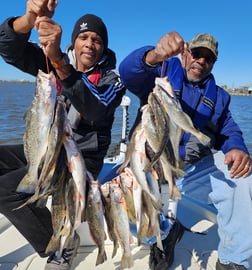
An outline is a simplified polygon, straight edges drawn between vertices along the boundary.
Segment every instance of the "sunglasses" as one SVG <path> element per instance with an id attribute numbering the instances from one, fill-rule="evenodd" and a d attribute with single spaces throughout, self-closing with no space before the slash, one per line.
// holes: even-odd
<path id="1" fill-rule="evenodd" d="M 216 60 L 214 56 L 208 53 L 206 53 L 202 51 L 197 49 L 192 49 L 191 51 L 188 47 L 187 50 L 190 54 L 191 54 L 192 58 L 197 59 L 204 58 L 207 63 L 209 64 L 213 64 Z"/>

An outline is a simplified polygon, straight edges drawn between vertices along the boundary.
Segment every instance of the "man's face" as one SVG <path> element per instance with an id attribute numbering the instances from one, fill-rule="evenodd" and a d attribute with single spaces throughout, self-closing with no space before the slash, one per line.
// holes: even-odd
<path id="1" fill-rule="evenodd" d="M 77 62 L 77 69 L 80 71 L 84 72 L 88 70 L 98 62 L 103 54 L 104 48 L 103 41 L 100 36 L 96 33 L 94 32 L 88 31 L 86 32 L 80 33 L 77 37 L 75 41 L 74 46 Z"/>
<path id="2" fill-rule="evenodd" d="M 185 50 L 183 54 L 182 55 L 182 62 L 187 74 L 187 77 L 190 82 L 199 82 L 203 80 L 211 73 L 213 66 L 215 62 L 215 58 L 213 54 L 209 49 L 201 47 L 190 50 Z"/>

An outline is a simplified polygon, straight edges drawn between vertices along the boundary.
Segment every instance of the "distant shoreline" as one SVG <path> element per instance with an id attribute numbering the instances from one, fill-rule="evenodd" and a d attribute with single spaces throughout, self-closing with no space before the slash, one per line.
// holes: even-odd
<path id="1" fill-rule="evenodd" d="M 227 91 L 230 95 L 241 96 L 252 96 L 252 91 L 245 90 L 241 90 L 237 89 L 235 90 L 227 90 Z"/>
<path id="2" fill-rule="evenodd" d="M 27 80 L 0 80 L 0 83 L 9 83 L 24 84 L 34 84 L 35 82 Z"/>
<path id="3" fill-rule="evenodd" d="M 231 89 L 225 89 L 230 95 L 241 96 L 252 96 L 252 91 L 245 90 L 241 89 L 229 90 Z M 22 80 L 0 80 L 0 83 L 7 83 L 24 84 L 34 84 L 35 82 L 36 81 Z"/>

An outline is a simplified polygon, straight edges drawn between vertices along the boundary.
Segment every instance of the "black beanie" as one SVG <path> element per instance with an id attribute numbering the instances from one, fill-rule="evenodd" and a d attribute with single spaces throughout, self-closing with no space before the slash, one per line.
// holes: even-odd
<path id="1" fill-rule="evenodd" d="M 87 14 L 79 18 L 75 24 L 72 34 L 72 39 L 71 37 L 72 45 L 74 45 L 75 40 L 79 34 L 87 31 L 91 31 L 96 33 L 102 38 L 104 45 L 104 50 L 106 50 L 108 46 L 108 38 L 107 29 L 101 18 L 98 17 L 92 14 Z"/>

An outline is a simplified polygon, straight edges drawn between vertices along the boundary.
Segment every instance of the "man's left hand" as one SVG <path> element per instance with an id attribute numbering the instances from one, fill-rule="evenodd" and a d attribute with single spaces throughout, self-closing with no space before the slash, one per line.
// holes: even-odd
<path id="1" fill-rule="evenodd" d="M 242 177 L 244 178 L 248 176 L 252 170 L 252 162 L 250 156 L 246 153 L 241 150 L 237 149 L 233 149 L 231 150 L 225 154 L 225 158 L 224 163 L 230 167 L 230 177 L 233 178 L 237 178 Z"/>

